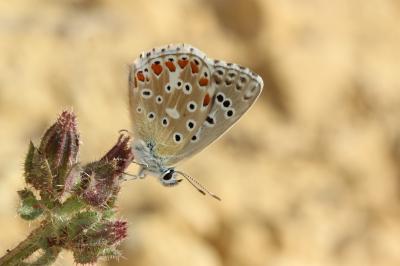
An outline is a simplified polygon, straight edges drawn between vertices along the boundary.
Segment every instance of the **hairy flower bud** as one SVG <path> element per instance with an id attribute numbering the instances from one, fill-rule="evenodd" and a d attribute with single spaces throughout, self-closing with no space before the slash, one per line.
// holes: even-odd
<path id="1" fill-rule="evenodd" d="M 127 222 L 122 220 L 115 220 L 117 221 L 110 222 L 105 226 L 101 232 L 103 238 L 107 239 L 108 243 L 108 245 L 113 245 L 120 242 L 125 238 L 127 237 L 127 232 L 128 228 L 127 226 Z"/>
<path id="2" fill-rule="evenodd" d="M 89 164 L 83 167 L 82 179 L 83 183 L 87 182 L 87 185 L 83 192 L 82 196 L 85 201 L 92 206 L 101 207 L 113 199 L 119 191 L 120 187 L 120 177 L 133 159 L 133 154 L 129 142 L 130 138 L 127 136 L 121 135 L 118 140 L 118 141 L 105 156 L 98 161 Z"/>
<path id="3" fill-rule="evenodd" d="M 63 111 L 59 117 L 56 123 L 47 130 L 42 138 L 39 150 L 45 157 L 47 160 L 51 171 L 53 175 L 53 188 L 57 193 L 64 189 L 66 178 L 70 172 L 74 165 L 76 165 L 78 159 L 79 145 L 79 135 L 77 131 L 76 117 L 74 113 L 70 111 Z"/>
<path id="4" fill-rule="evenodd" d="M 76 118 L 73 112 L 69 111 L 63 111 L 56 122 L 46 131 L 41 140 L 39 148 L 37 148 L 31 143 L 25 162 L 25 172 L 26 182 L 30 184 L 35 188 L 40 191 L 42 196 L 51 197 L 59 197 L 66 189 L 71 190 L 73 186 L 77 181 L 79 174 L 74 168 L 77 164 L 79 148 L 79 135 L 77 131 Z"/>

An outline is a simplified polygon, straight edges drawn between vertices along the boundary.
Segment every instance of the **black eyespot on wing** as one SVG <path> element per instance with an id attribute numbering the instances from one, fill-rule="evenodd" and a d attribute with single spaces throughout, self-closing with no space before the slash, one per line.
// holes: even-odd
<path id="1" fill-rule="evenodd" d="M 166 125 L 167 127 L 169 123 L 168 118 L 164 117 L 162 120 L 162 125 L 166 127 Z"/>
<path id="2" fill-rule="evenodd" d="M 182 135 L 178 133 L 175 133 L 174 135 L 174 139 L 178 144 L 182 139 Z"/>
<path id="3" fill-rule="evenodd" d="M 195 104 L 191 103 L 190 102 L 189 107 L 190 110 L 194 110 L 196 108 Z"/>
<path id="4" fill-rule="evenodd" d="M 224 98 L 225 97 L 221 94 L 218 94 L 216 97 L 217 101 L 219 102 L 223 102 Z"/>
<path id="5" fill-rule="evenodd" d="M 208 123 L 212 125 L 216 123 L 215 122 L 214 118 L 213 118 L 209 116 L 207 116 L 206 120 Z"/>

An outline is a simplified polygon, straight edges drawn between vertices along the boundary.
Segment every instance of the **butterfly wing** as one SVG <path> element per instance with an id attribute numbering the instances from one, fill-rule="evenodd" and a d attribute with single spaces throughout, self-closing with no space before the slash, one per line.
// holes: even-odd
<path id="1" fill-rule="evenodd" d="M 210 90 L 214 93 L 210 108 L 202 123 L 190 140 L 176 155 L 167 162 L 172 165 L 181 160 L 189 157 L 197 153 L 221 136 L 251 107 L 261 93 L 263 86 L 263 82 L 261 77 L 244 67 L 218 60 L 207 59 L 206 62 L 210 65 L 211 73 L 211 79 Z"/>
<path id="2" fill-rule="evenodd" d="M 213 89 L 210 85 L 211 71 L 205 60 L 205 55 L 193 47 L 186 45 L 169 45 L 141 54 L 131 67 L 129 85 L 130 112 L 134 124 L 133 129 L 134 139 L 143 141 L 152 148 L 155 157 L 167 162 L 176 157 L 191 140 L 194 133 L 198 131 L 211 108 L 211 103 L 214 93 Z"/>
<path id="3" fill-rule="evenodd" d="M 170 166 L 185 158 L 192 156 L 203 149 L 229 129 L 253 104 L 261 92 L 263 85 L 262 79 L 248 69 L 237 65 L 207 58 L 201 51 L 188 44 L 164 46 L 142 54 L 131 67 L 129 84 L 130 111 L 134 125 L 133 129 L 134 139 L 143 141 L 152 147 L 155 156 L 161 159 L 164 166 Z"/>

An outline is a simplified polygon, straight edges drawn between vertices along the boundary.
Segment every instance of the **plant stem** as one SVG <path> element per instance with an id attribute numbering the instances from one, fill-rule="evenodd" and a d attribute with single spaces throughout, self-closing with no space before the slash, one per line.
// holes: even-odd
<path id="1" fill-rule="evenodd" d="M 44 237 L 46 233 L 48 228 L 46 222 L 31 232 L 29 236 L 24 240 L 17 245 L 14 249 L 7 251 L 7 254 L 0 258 L 0 266 L 7 265 L 11 265 L 9 266 L 18 265 L 47 265 L 47 263 L 43 264 L 37 264 L 23 263 L 23 260 L 27 258 L 31 255 L 36 251 L 40 249 L 39 242 Z M 40 257 L 37 261 L 38 262 L 44 258 Z M 54 251 L 51 255 L 54 257 Z"/>

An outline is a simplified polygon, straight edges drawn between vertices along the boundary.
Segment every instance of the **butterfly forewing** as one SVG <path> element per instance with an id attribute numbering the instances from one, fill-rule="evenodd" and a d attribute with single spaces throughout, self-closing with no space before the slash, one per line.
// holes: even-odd
<path id="1" fill-rule="evenodd" d="M 189 157 L 202 150 L 226 131 L 246 112 L 255 101 L 261 92 L 263 85 L 261 77 L 246 68 L 233 64 L 207 58 L 201 51 L 188 45 L 183 44 L 174 46 L 166 46 L 141 54 L 140 58 L 132 65 L 130 76 L 130 109 L 134 125 L 133 130 L 135 139 L 142 140 L 151 145 L 157 158 L 161 158 L 165 166 L 170 166 L 185 158 Z"/>
<path id="2" fill-rule="evenodd" d="M 211 85 L 211 72 L 208 65 L 204 60 L 202 53 L 189 46 L 167 46 L 142 54 L 140 59 L 135 62 L 132 66 L 130 77 L 130 109 L 134 125 L 134 138 L 153 144 L 155 155 L 166 161 L 171 160 L 184 149 L 191 140 L 193 135 L 198 131 L 210 110 L 214 93 Z"/>

